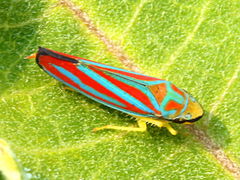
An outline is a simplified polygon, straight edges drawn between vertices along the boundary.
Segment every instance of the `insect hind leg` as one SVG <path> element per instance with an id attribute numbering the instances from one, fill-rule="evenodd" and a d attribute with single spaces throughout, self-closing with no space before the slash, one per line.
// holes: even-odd
<path id="1" fill-rule="evenodd" d="M 146 123 L 146 122 L 139 120 L 136 122 L 138 123 L 138 127 L 127 127 L 119 126 L 111 125 L 107 125 L 102 127 L 98 127 L 93 129 L 94 132 L 105 129 L 112 129 L 116 130 L 129 131 L 142 132 L 146 131 L 147 128 Z"/>

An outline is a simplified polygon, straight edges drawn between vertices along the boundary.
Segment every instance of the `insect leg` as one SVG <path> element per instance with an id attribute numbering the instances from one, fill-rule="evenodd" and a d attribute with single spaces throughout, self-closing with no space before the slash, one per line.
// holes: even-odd
<path id="1" fill-rule="evenodd" d="M 162 120 L 155 120 L 150 118 L 140 117 L 136 117 L 142 121 L 153 124 L 159 127 L 166 127 L 168 130 L 172 135 L 176 135 L 177 133 L 177 131 L 173 129 L 171 125 L 170 126 L 169 122 Z"/>
<path id="2" fill-rule="evenodd" d="M 113 129 L 118 130 L 129 131 L 133 131 L 142 132 L 146 131 L 147 128 L 146 123 L 146 122 L 139 120 L 137 122 L 139 127 L 124 127 L 120 126 L 108 125 L 102 127 L 98 127 L 93 129 L 94 132 L 97 131 L 105 129 Z"/>

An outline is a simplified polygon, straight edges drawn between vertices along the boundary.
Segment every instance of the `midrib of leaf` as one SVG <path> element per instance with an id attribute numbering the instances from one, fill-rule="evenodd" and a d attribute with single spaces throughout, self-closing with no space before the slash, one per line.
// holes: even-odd
<path id="1" fill-rule="evenodd" d="M 64 4 L 64 5 L 72 11 L 79 19 L 85 23 L 92 33 L 99 37 L 100 41 L 101 41 L 107 46 L 108 50 L 116 56 L 122 63 L 133 71 L 140 72 L 139 67 L 135 65 L 122 49 L 119 45 L 114 44 L 108 37 L 95 26 L 93 22 L 84 11 L 80 9 L 69 0 L 65 0 L 60 2 Z M 204 146 L 206 150 L 213 154 L 213 155 L 218 161 L 220 165 L 231 173 L 236 178 L 240 177 L 240 167 L 234 162 L 230 159 L 228 157 L 220 147 L 214 142 L 212 140 L 207 134 L 204 130 L 199 129 L 195 126 L 192 128 L 188 128 Z M 175 61 L 182 52 L 187 49 L 188 45 L 194 38 L 195 33 L 196 33 L 206 17 L 206 12 L 211 1 L 206 1 L 201 9 L 198 22 L 183 42 L 169 58 L 169 63 L 167 63 L 165 67 L 161 70 L 162 74 L 167 71 L 169 67 L 175 63 Z M 220 104 L 222 100 L 226 94 L 228 90 L 233 83 L 236 78 L 239 71 L 239 66 L 238 66 L 233 76 L 227 85 L 223 93 L 220 97 L 222 97 L 215 103 Z M 143 6 L 146 1 L 141 1 L 129 23 L 127 30 L 129 30 L 133 24 Z M 215 106 L 212 110 L 216 110 Z"/>
<path id="2" fill-rule="evenodd" d="M 66 0 L 64 0 L 60 1 L 60 3 L 67 7 L 86 25 L 91 32 L 95 35 L 107 46 L 108 50 L 116 56 L 125 66 L 134 71 L 138 73 L 139 69 L 137 66 L 138 65 L 133 64 L 131 60 L 124 54 L 122 49 L 118 46 L 113 43 L 109 38 L 105 36 L 105 34 L 96 27 L 95 26 L 93 22 L 83 10 L 79 9 L 70 1 Z"/>

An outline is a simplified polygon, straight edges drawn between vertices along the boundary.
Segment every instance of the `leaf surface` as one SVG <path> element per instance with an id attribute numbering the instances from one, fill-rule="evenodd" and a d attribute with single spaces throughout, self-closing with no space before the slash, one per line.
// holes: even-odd
<path id="1" fill-rule="evenodd" d="M 240 109 L 239 96 L 240 44 L 239 1 L 233 1 L 155 1 L 151 0 L 127 1 L 88 0 L 84 1 L 77 0 L 69 1 L 6 1 L 0 2 L 0 41 L 1 62 L 0 69 L 0 120 L 0 137 L 8 141 L 25 171 L 30 174 L 33 179 L 208 179 L 234 179 L 239 172 L 227 168 L 224 163 L 229 163 L 215 157 L 212 148 L 207 148 L 208 141 L 204 144 L 185 126 L 173 125 L 180 133 L 176 136 L 172 136 L 164 129 L 149 126 L 146 133 L 130 133 L 115 131 L 101 131 L 94 134 L 91 129 L 109 124 L 125 126 L 131 126 L 136 124 L 133 118 L 92 101 L 77 93 L 64 90 L 63 85 L 50 77 L 39 68 L 33 60 L 23 60 L 40 46 L 123 68 L 128 64 L 121 62 L 118 54 L 108 46 L 106 39 L 110 41 L 120 54 L 128 58 L 131 63 L 146 74 L 169 80 L 178 86 L 190 92 L 201 102 L 206 112 L 204 118 L 196 123 L 196 127 L 206 133 L 209 137 L 225 154 L 236 166 L 240 166 L 239 107 Z M 89 28 L 90 22 L 100 31 L 95 31 Z M 69 7 L 69 3 L 77 10 L 75 11 Z M 87 21 L 83 17 L 87 17 L 91 21 Z M 99 34 L 103 35 L 102 39 Z"/>

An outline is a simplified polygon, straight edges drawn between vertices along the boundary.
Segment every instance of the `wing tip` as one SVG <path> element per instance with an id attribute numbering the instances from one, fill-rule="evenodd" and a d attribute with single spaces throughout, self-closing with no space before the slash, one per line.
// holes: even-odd
<path id="1" fill-rule="evenodd" d="M 47 55 L 51 54 L 52 51 L 46 48 L 39 46 L 38 49 L 38 54 L 41 55 Z"/>
<path id="2" fill-rule="evenodd" d="M 39 59 L 39 56 L 43 55 L 47 55 L 52 57 L 66 61 L 74 63 L 78 63 L 79 61 L 73 58 L 69 57 L 68 57 L 57 52 L 40 46 L 39 45 L 38 50 L 37 56 Z"/>

